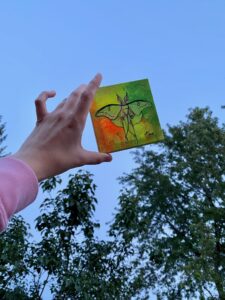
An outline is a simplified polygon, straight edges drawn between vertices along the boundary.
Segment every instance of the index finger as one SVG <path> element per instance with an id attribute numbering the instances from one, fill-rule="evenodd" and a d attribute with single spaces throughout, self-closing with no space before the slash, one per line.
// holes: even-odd
<path id="1" fill-rule="evenodd" d="M 102 75 L 98 73 L 94 78 L 90 81 L 85 90 L 82 94 L 80 98 L 78 107 L 78 111 L 81 116 L 85 115 L 89 112 L 91 104 L 93 100 L 94 96 L 100 85 L 102 79 Z"/>
<path id="2" fill-rule="evenodd" d="M 94 78 L 90 81 L 87 87 L 87 90 L 89 90 L 89 89 L 95 94 L 101 83 L 102 79 L 102 75 L 99 73 L 97 73 Z"/>

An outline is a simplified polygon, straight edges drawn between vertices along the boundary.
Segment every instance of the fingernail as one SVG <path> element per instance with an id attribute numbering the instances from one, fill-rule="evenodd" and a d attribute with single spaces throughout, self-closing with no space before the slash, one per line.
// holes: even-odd
<path id="1" fill-rule="evenodd" d="M 106 161 L 108 162 L 112 161 L 112 155 L 110 154 L 106 154 Z"/>
<path id="2" fill-rule="evenodd" d="M 95 76 L 95 78 L 98 78 L 99 76 L 99 79 L 102 79 L 102 75 L 99 71 Z"/>

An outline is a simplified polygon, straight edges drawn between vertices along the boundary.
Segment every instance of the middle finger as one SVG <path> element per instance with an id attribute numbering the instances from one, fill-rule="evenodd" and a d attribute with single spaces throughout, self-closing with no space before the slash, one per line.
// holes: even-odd
<path id="1" fill-rule="evenodd" d="M 67 100 L 64 105 L 70 109 L 74 109 L 80 98 L 82 94 L 86 89 L 87 85 L 83 84 L 82 84 L 70 94 L 68 98 L 67 96 Z"/>

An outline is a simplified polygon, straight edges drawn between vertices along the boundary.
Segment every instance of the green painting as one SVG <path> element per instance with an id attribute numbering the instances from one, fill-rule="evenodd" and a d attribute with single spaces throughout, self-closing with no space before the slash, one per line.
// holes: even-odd
<path id="1" fill-rule="evenodd" d="M 163 136 L 155 106 L 151 92 L 149 83 L 147 79 L 135 81 L 109 86 L 99 88 L 96 94 L 90 111 L 97 142 L 99 151 L 102 152 L 113 152 L 157 142 L 163 139 Z"/>

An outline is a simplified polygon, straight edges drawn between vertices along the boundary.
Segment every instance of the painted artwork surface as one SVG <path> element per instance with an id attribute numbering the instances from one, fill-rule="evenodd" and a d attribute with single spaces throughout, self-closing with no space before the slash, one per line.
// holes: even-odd
<path id="1" fill-rule="evenodd" d="M 149 83 L 147 79 L 135 81 L 109 86 L 99 88 L 95 97 L 90 111 L 94 129 L 99 151 L 102 152 L 113 152 L 157 142 L 163 139 L 163 135 L 151 92 Z"/>

